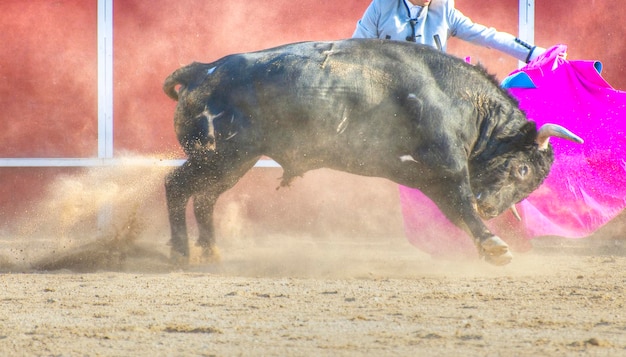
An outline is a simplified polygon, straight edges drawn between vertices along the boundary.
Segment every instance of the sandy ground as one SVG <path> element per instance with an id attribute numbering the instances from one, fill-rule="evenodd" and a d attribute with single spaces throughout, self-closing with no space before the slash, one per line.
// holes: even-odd
<path id="1" fill-rule="evenodd" d="M 170 267 L 162 253 L 135 245 L 120 254 L 108 246 L 110 258 L 103 259 L 103 244 L 44 259 L 26 270 L 18 271 L 5 265 L 5 273 L 0 275 L 0 355 L 32 355 L 235 356 L 239 355 L 292 356 L 328 355 L 489 356 L 586 355 L 611 356 L 626 355 L 626 253 L 620 241 L 582 242 L 548 240 L 537 245 L 532 252 L 517 255 L 513 263 L 503 269 L 475 261 L 445 261 L 432 259 L 399 241 L 378 242 L 317 242 L 282 238 L 250 246 L 225 248 L 221 264 L 195 265 L 184 271 Z M 43 272 L 44 264 L 56 270 Z"/>
<path id="2" fill-rule="evenodd" d="M 626 243 L 620 226 L 612 232 L 611 238 L 574 240 L 536 239 L 532 251 L 516 253 L 511 265 L 496 268 L 478 260 L 438 260 L 419 252 L 402 237 L 397 202 L 382 203 L 385 197 L 398 197 L 394 188 L 368 191 L 359 204 L 347 202 L 340 213 L 320 213 L 315 220 L 330 221 L 336 226 L 355 219 L 353 207 L 367 207 L 368 237 L 344 238 L 355 228 L 344 226 L 342 233 L 323 233 L 296 220 L 307 215 L 297 210 L 308 201 L 286 198 L 284 207 L 272 202 L 271 209 L 283 216 L 290 211 L 297 211 L 293 218 L 277 217 L 281 227 L 302 225 L 301 234 L 272 230 L 256 202 L 266 200 L 248 196 L 228 196 L 219 207 L 221 262 L 210 264 L 195 262 L 185 271 L 167 264 L 167 226 L 161 202 L 149 199 L 154 195 L 161 199 L 162 171 L 148 178 L 143 170 L 140 174 L 124 172 L 120 185 L 106 170 L 80 178 L 67 177 L 53 185 L 51 196 L 25 214 L 16 231 L 0 231 L 0 355 L 5 356 L 330 356 L 626 356 Z M 313 196 L 341 209 L 343 201 L 318 189 Z M 94 219 L 94 201 L 99 211 L 114 205 L 112 217 Z M 258 225 L 245 225 L 252 215 L 261 221 Z M 87 234 L 84 227 L 99 227 L 99 232 Z M 346 187 L 361 186 L 369 181 L 350 182 Z M 229 204 L 234 201 L 246 204 L 247 208 Z M 249 231 L 262 231 L 259 236 L 251 236 Z M 340 187 L 345 199 L 348 190 Z M 379 204 L 368 206 L 367 199 Z"/>

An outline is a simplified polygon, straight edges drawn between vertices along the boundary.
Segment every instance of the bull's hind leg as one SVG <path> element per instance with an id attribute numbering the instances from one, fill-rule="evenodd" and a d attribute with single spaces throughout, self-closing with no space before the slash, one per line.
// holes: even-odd
<path id="1" fill-rule="evenodd" d="M 240 155 L 228 160 L 223 156 L 213 156 L 211 161 L 203 159 L 196 163 L 190 159 L 185 164 L 172 172 L 166 179 L 166 193 L 171 231 L 171 258 L 174 263 L 183 265 L 188 263 L 190 254 L 187 232 L 186 219 L 186 207 L 190 198 L 194 198 L 194 213 L 199 230 L 198 245 L 202 247 L 204 258 L 214 258 L 216 250 L 213 214 L 215 203 L 221 194 L 235 185 L 238 181 L 249 169 L 253 167 L 258 157 L 244 160 Z"/>
<path id="2" fill-rule="evenodd" d="M 211 193 L 206 192 L 193 196 L 194 213 L 198 226 L 198 239 L 196 244 L 202 248 L 202 259 L 209 262 L 212 261 L 219 261 L 219 253 L 216 247 L 215 241 L 215 231 L 213 221 L 213 214 L 215 205 L 218 197 Z"/>
<path id="3" fill-rule="evenodd" d="M 202 177 L 198 171 L 198 167 L 188 161 L 181 166 L 172 171 L 166 178 L 165 183 L 166 197 L 171 233 L 170 243 L 171 247 L 171 259 L 174 264 L 185 264 L 189 258 L 189 249 L 186 222 L 186 207 L 189 200 L 198 189 Z"/>
<path id="4" fill-rule="evenodd" d="M 194 195 L 194 213 L 198 227 L 199 236 L 196 244 L 202 248 L 202 259 L 207 262 L 219 260 L 219 254 L 216 245 L 214 222 L 214 207 L 220 195 L 234 186 L 245 173 L 252 168 L 258 159 L 256 156 L 253 160 L 244 161 L 238 160 L 213 172 L 207 179 L 208 183 L 203 190 Z"/>

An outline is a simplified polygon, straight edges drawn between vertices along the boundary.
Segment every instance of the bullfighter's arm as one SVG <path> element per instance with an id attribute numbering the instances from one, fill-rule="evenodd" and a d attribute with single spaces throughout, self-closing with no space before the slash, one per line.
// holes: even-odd
<path id="1" fill-rule="evenodd" d="M 528 62 L 539 56 L 546 49 L 529 44 L 510 34 L 505 32 L 498 31 L 494 28 L 475 23 L 457 9 L 452 9 L 448 15 L 448 19 L 451 30 L 451 35 L 472 43 L 497 50 L 507 54 L 524 62 Z"/>

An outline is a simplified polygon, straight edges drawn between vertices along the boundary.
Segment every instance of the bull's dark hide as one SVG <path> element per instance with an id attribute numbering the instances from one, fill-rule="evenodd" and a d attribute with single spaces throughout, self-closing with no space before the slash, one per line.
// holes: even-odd
<path id="1" fill-rule="evenodd" d="M 537 146 L 537 129 L 518 108 L 517 102 L 483 69 L 429 48 L 409 43 L 380 40 L 351 39 L 343 41 L 298 43 L 252 53 L 231 55 L 208 64 L 196 63 L 180 68 L 166 79 L 163 90 L 178 103 L 174 119 L 177 136 L 188 158 L 186 163 L 172 172 L 166 179 L 167 200 L 172 233 L 172 256 L 186 262 L 189 253 L 185 219 L 185 204 L 193 196 L 195 213 L 199 226 L 199 244 L 211 255 L 215 242 L 212 218 L 215 201 L 248 171 L 262 155 L 268 155 L 284 168 L 282 186 L 312 169 L 329 168 L 366 176 L 383 177 L 403 185 L 419 189 L 432 199 L 450 219 L 473 236 L 481 254 L 497 264 L 506 263 L 511 259 L 506 244 L 489 232 L 482 220 L 499 214 L 537 188 L 547 175 L 553 159 L 552 149 Z"/>

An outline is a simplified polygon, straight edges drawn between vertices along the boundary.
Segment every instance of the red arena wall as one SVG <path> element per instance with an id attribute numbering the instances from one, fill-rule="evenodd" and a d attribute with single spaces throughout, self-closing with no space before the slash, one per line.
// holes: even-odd
<path id="1" fill-rule="evenodd" d="M 114 3 L 114 64 L 115 92 L 114 96 L 115 144 L 117 149 L 153 154 L 168 154 L 172 151 L 180 155 L 172 128 L 172 114 L 175 103 L 164 96 L 161 88 L 164 78 L 178 67 L 195 61 L 210 62 L 228 54 L 257 50 L 290 42 L 310 40 L 329 40 L 349 37 L 353 32 L 355 22 L 367 5 L 362 1 L 345 1 L 322 5 L 317 1 L 300 1 L 296 7 L 288 0 L 254 0 L 246 1 L 211 2 L 205 1 L 160 1 L 156 2 L 134 1 L 119 1 Z"/>
<path id="2" fill-rule="evenodd" d="M 0 4 L 0 78 L 2 82 L 0 89 L 0 119 L 2 126 L 0 133 L 0 157 L 9 158 L 48 157 L 93 157 L 97 155 L 97 43 L 96 32 L 97 2 L 78 0 L 57 1 L 37 0 L 28 1 L 16 0 L 3 0 Z M 0 232 L 6 229 L 13 217 L 27 215 L 30 207 L 43 193 L 50 178 L 62 173 L 71 173 L 76 169 L 42 168 L 0 168 Z"/>
<path id="3" fill-rule="evenodd" d="M 97 46 L 96 29 L 97 3 L 93 1 L 35 1 L 3 0 L 0 4 L 0 35 L 2 46 L 0 53 L 0 76 L 3 84 L 0 88 L 0 101 L 3 129 L 0 133 L 0 157 L 87 157 L 96 155 L 97 123 L 95 119 L 97 112 Z"/>
<path id="4" fill-rule="evenodd" d="M 335 2 L 272 0 L 201 1 L 197 0 L 163 1 L 113 0 L 113 80 L 114 156 L 133 154 L 163 158 L 183 158 L 173 132 L 172 117 L 175 103 L 163 94 L 161 88 L 164 78 L 176 68 L 194 61 L 209 62 L 227 54 L 261 49 L 286 43 L 309 40 L 330 40 L 350 37 L 357 21 L 369 4 L 369 0 L 352 0 Z M 11 158 L 42 157 L 65 157 L 88 158 L 97 156 L 97 65 L 97 0 L 3 0 L 0 4 L 0 36 L 3 49 L 0 53 L 0 103 L 3 128 L 0 132 L 0 157 Z M 626 89 L 626 70 L 621 59 L 626 57 L 626 48 L 621 41 L 626 13 L 621 0 L 590 1 L 572 0 L 565 2 L 536 1 L 535 42 L 544 48 L 559 43 L 568 44 L 570 58 L 601 60 L 604 65 L 604 77 L 617 89 Z M 74 168 L 0 168 L 0 219 L 7 223 L 14 216 L 27 214 L 27 208 L 43 191 L 47 183 L 58 174 L 76 172 Z M 518 0 L 456 0 L 457 8 L 477 22 L 512 33 L 518 32 Z M 473 63 L 480 63 L 501 79 L 518 66 L 517 61 L 501 53 L 452 40 L 449 53 L 462 57 L 470 56 Z M 265 189 L 255 187 L 255 195 L 275 195 L 276 179 L 281 174 L 272 169 L 255 169 L 254 178 L 245 182 L 243 186 L 261 182 L 267 184 Z M 387 182 L 374 181 L 376 185 L 365 187 L 376 194 L 394 196 L 384 202 L 393 211 L 398 212 L 395 186 Z M 338 205 L 334 198 L 324 195 L 317 201 L 309 202 L 309 208 L 328 203 Z M 264 213 L 252 207 L 247 214 L 264 220 Z M 314 176 L 321 180 L 331 180 L 331 176 Z M 285 211 L 290 202 L 278 202 Z M 342 207 L 348 216 L 351 207 Z M 285 221 L 284 225 L 303 226 Z"/>

